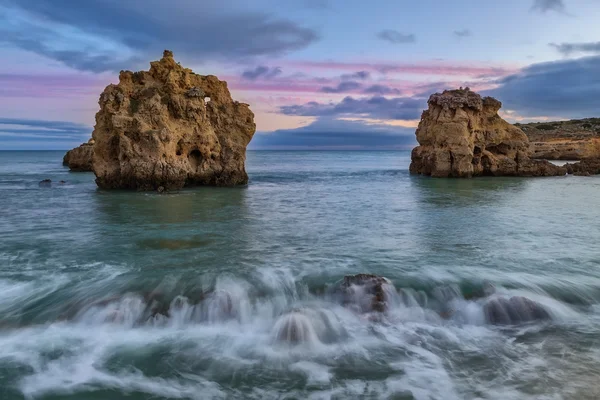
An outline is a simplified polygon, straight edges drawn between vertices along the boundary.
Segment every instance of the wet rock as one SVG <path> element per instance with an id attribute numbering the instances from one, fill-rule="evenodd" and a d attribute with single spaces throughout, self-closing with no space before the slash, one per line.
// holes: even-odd
<path id="1" fill-rule="evenodd" d="M 95 140 L 91 139 L 86 143 L 80 144 L 80 146 L 68 151 L 65 155 L 63 159 L 63 165 L 68 166 L 71 171 L 78 172 L 87 172 L 92 171 L 92 160 L 94 144 Z"/>
<path id="2" fill-rule="evenodd" d="M 355 307 L 361 312 L 383 312 L 387 310 L 391 291 L 395 292 L 395 288 L 387 278 L 375 275 L 367 274 L 359 274 L 357 275 L 345 276 L 337 292 L 341 293 L 343 304 Z"/>
<path id="3" fill-rule="evenodd" d="M 595 158 L 593 159 L 586 159 L 576 163 L 569 163 L 565 165 L 568 174 L 572 174 L 578 176 L 588 176 L 600 174 L 600 158 Z"/>
<path id="4" fill-rule="evenodd" d="M 291 344 L 310 343 L 332 343 L 346 336 L 346 332 L 335 316 L 326 310 L 304 307 L 292 310 L 280 316 L 276 322 L 273 330 L 275 339 L 278 342 Z"/>
<path id="5" fill-rule="evenodd" d="M 516 296 L 509 299 L 503 298 L 496 298 L 488 300 L 484 306 L 485 317 L 487 322 L 494 325 L 516 325 L 524 323 L 547 320 L 551 319 L 550 315 L 541 304 L 521 296 Z"/>
<path id="6" fill-rule="evenodd" d="M 160 186 L 157 188 L 157 192 L 160 193 L 164 193 L 165 191 L 165 190 L 164 186 Z"/>
<path id="7" fill-rule="evenodd" d="M 45 179 L 39 182 L 39 187 L 51 187 L 52 183 L 53 182 L 49 179 Z"/>
<path id="8" fill-rule="evenodd" d="M 224 186 L 246 184 L 248 179 L 245 169 L 246 148 L 255 133 L 254 115 L 248 105 L 233 100 L 225 82 L 214 76 L 199 75 L 177 63 L 171 51 L 165 51 L 162 59 L 151 63 L 150 70 L 137 72 L 121 71 L 118 85 L 112 84 L 106 87 L 99 100 L 100 110 L 96 115 L 96 125 L 92 135 L 95 140 L 92 163 L 98 186 L 108 189 L 156 190 L 162 186 L 166 190 L 178 189 L 185 186 L 204 185 Z"/>
<path id="9" fill-rule="evenodd" d="M 412 150 L 410 170 L 411 174 L 420 174 L 435 177 L 511 176 L 546 176 L 565 175 L 566 169 L 556 166 L 546 161 L 530 160 L 530 144 L 523 131 L 502 119 L 498 114 L 502 102 L 490 97 L 484 98 L 468 89 L 449 90 L 431 95 L 428 102 L 429 108 L 423 112 L 416 134 L 419 145 Z"/>

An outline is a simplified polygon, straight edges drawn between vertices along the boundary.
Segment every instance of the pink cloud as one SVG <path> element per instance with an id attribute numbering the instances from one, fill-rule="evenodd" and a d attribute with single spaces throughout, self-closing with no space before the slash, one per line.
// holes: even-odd
<path id="1" fill-rule="evenodd" d="M 374 71 L 384 73 L 406 73 L 424 75 L 456 76 L 487 77 L 508 75 L 517 71 L 519 67 L 513 66 L 510 67 L 502 66 L 478 65 L 474 63 L 464 64 L 453 64 L 439 61 L 435 61 L 424 63 L 392 63 L 378 62 L 374 63 L 354 62 L 316 61 L 293 61 L 288 63 L 288 66 L 304 69 L 317 70 L 355 71 L 359 70 Z"/>

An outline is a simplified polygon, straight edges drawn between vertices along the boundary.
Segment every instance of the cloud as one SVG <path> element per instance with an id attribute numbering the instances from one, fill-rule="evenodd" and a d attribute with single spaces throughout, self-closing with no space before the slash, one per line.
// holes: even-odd
<path id="1" fill-rule="evenodd" d="M 393 94 L 398 95 L 402 92 L 400 90 L 395 88 L 391 88 L 391 87 L 379 84 L 375 84 L 375 85 L 370 86 L 363 91 L 363 93 L 368 94 L 385 95 L 389 95 Z"/>
<path id="2" fill-rule="evenodd" d="M 68 149 L 88 140 L 91 135 L 92 128 L 85 125 L 71 122 L 61 121 L 34 120 L 28 119 L 8 118 L 0 117 L 0 147 L 8 149 L 19 148 L 51 148 Z"/>
<path id="3" fill-rule="evenodd" d="M 600 42 L 587 42 L 583 43 L 562 43 L 558 44 L 554 43 L 551 43 L 548 45 L 554 48 L 565 56 L 568 56 L 572 54 L 577 52 L 584 53 L 600 53 Z"/>
<path id="4" fill-rule="evenodd" d="M 453 31 L 453 33 L 456 37 L 461 38 L 472 36 L 472 32 L 468 29 L 463 29 L 461 30 L 457 30 Z"/>
<path id="5" fill-rule="evenodd" d="M 351 91 L 358 89 L 362 86 L 359 82 L 353 81 L 344 81 L 335 86 L 336 87 L 326 86 L 321 88 L 321 92 L 328 93 L 343 93 Z"/>
<path id="6" fill-rule="evenodd" d="M 401 97 L 388 99 L 380 96 L 376 96 L 369 98 L 363 98 L 357 99 L 349 96 L 337 103 L 327 103 L 309 102 L 304 104 L 281 106 L 280 112 L 287 115 L 323 117 L 359 117 L 377 119 L 400 120 L 411 120 L 418 119 L 423 109 L 426 108 L 426 99 L 422 98 Z"/>
<path id="7" fill-rule="evenodd" d="M 378 38 L 389 42 L 395 44 L 399 44 L 416 43 L 416 37 L 414 34 L 410 34 L 402 33 L 398 31 L 389 29 L 381 30 L 377 35 Z"/>
<path id="8" fill-rule="evenodd" d="M 355 79 L 362 80 L 366 80 L 370 78 L 370 73 L 367 71 L 359 71 L 354 73 L 348 74 L 344 74 L 339 77 L 343 80 L 351 80 Z"/>
<path id="9" fill-rule="evenodd" d="M 537 11 L 543 13 L 550 11 L 555 11 L 561 13 L 566 13 L 566 8 L 563 0 L 534 0 L 532 7 L 532 10 Z"/>
<path id="10" fill-rule="evenodd" d="M 94 72 L 111 71 L 126 67 L 133 68 L 159 56 L 163 49 L 172 49 L 184 62 L 203 62 L 207 60 L 240 60 L 263 56 L 277 56 L 305 48 L 318 40 L 318 34 L 312 29 L 304 27 L 294 21 L 259 12 L 236 12 L 225 6 L 230 1 L 206 0 L 197 3 L 184 0 L 171 0 L 167 7 L 163 0 L 91 0 L 84 3 L 77 0 L 3 0 L 4 6 L 0 6 L 0 43 L 5 43 L 61 62 L 73 68 Z"/>
<path id="11" fill-rule="evenodd" d="M 253 69 L 246 70 L 242 73 L 242 77 L 249 80 L 255 80 L 259 78 L 267 80 L 279 76 L 282 72 L 281 68 L 279 67 L 270 68 L 266 66 L 261 65 Z"/>
<path id="12" fill-rule="evenodd" d="M 384 73 L 402 73 L 422 75 L 429 75 L 477 77 L 478 78 L 482 76 L 490 77 L 494 76 L 499 77 L 515 72 L 518 68 L 509 68 L 505 66 L 499 66 L 487 65 L 473 62 L 455 63 L 450 63 L 438 61 L 434 61 L 423 63 L 389 63 L 375 62 L 371 63 L 328 61 L 292 61 L 285 64 L 297 68 L 309 68 L 312 70 L 338 71 L 342 70 L 351 71 L 361 70 Z"/>
<path id="13" fill-rule="evenodd" d="M 250 149 L 411 149 L 415 143 L 414 128 L 408 128 L 379 124 L 373 124 L 362 121 L 352 121 L 323 117 L 306 126 L 295 129 L 278 130 L 270 133 L 256 133 L 249 146 Z"/>
<path id="14" fill-rule="evenodd" d="M 600 109 L 600 56 L 592 56 L 578 59 L 533 64 L 516 74 L 508 76 L 497 81 L 499 87 L 484 92 L 488 95 L 492 95 L 502 101 L 505 109 L 514 110 L 520 115 L 526 117 L 548 116 L 566 118 L 597 117 Z"/>

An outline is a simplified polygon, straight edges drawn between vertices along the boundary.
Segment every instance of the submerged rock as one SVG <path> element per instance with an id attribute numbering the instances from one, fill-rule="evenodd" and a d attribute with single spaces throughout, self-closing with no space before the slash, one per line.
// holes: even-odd
<path id="1" fill-rule="evenodd" d="M 78 172 L 87 172 L 92 171 L 92 160 L 94 144 L 94 139 L 90 139 L 87 143 L 80 144 L 80 146 L 68 151 L 65 155 L 63 159 L 63 165 L 68 166 L 71 171 Z"/>
<path id="2" fill-rule="evenodd" d="M 410 173 L 441 177 L 508 176 L 542 176 L 565 175 L 565 168 L 556 166 L 546 161 L 530 160 L 530 143 L 522 130 L 508 123 L 499 116 L 498 112 L 501 107 L 501 102 L 491 97 L 484 98 L 468 89 L 450 90 L 431 95 L 428 102 L 429 108 L 423 112 L 416 134 L 419 145 L 412 150 Z"/>
<path id="3" fill-rule="evenodd" d="M 550 315 L 541 304 L 521 296 L 516 296 L 509 299 L 503 298 L 495 298 L 486 302 L 484 306 L 484 311 L 487 322 L 494 325 L 516 325 L 524 323 L 547 320 L 551 319 Z"/>
<path id="4" fill-rule="evenodd" d="M 41 181 L 40 180 L 39 185 L 38 183 L 39 187 L 51 187 L 52 183 L 53 182 L 49 179 L 45 179 Z"/>
<path id="5" fill-rule="evenodd" d="M 160 187 L 171 190 L 193 185 L 234 185 L 247 183 L 248 179 L 245 169 L 245 150 L 255 131 L 254 115 L 246 104 L 232 100 L 226 83 L 213 76 L 203 76 L 183 67 L 174 60 L 172 52 L 165 51 L 162 59 L 151 63 L 150 70 L 137 72 L 121 71 L 118 85 L 112 84 L 106 87 L 99 100 L 100 110 L 96 115 L 96 125 L 92 136 L 95 141 L 92 164 L 98 186 L 110 189 L 156 190 Z"/>

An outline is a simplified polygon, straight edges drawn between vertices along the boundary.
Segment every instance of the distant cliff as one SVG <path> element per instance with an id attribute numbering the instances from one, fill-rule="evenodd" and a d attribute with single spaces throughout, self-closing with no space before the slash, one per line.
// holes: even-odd
<path id="1" fill-rule="evenodd" d="M 566 160 L 577 160 L 600 157 L 600 118 L 587 118 L 589 119 L 521 124 L 514 124 L 523 130 L 528 137 L 531 144 L 532 158 L 543 159 Z"/>

